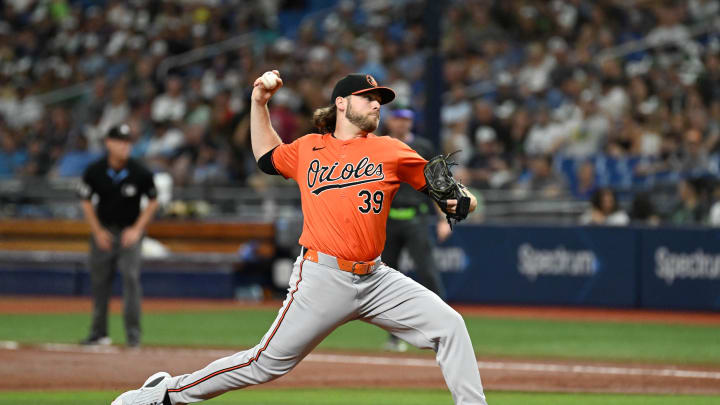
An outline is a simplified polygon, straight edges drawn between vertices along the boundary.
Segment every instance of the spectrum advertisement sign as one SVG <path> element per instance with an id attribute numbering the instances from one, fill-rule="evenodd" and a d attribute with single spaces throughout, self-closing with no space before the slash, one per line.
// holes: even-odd
<path id="1" fill-rule="evenodd" d="M 720 231 L 713 229 L 666 229 L 662 230 L 641 230 L 641 297 L 643 307 L 654 308 L 695 309 L 720 309 Z"/>
<path id="2" fill-rule="evenodd" d="M 462 302 L 570 305 L 595 305 L 619 307 L 632 307 L 637 305 L 636 260 L 637 231 L 625 228 L 585 227 L 566 227 L 457 226 L 449 240 L 438 248 L 459 247 L 464 251 L 464 264 L 462 272 L 442 272 L 449 300 Z"/>

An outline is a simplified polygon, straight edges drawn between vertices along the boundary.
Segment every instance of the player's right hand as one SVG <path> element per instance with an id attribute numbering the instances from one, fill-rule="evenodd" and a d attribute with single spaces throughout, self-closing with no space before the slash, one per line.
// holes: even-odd
<path id="1" fill-rule="evenodd" d="M 96 243 L 98 247 L 102 250 L 111 250 L 112 246 L 113 236 L 110 232 L 103 228 L 102 228 L 93 234 Z"/>
<path id="2" fill-rule="evenodd" d="M 278 70 L 272 70 L 278 77 L 278 81 L 276 86 L 273 89 L 269 90 L 265 88 L 260 77 L 259 77 L 254 81 L 252 94 L 251 97 L 252 101 L 256 102 L 263 105 L 267 104 L 267 103 L 274 93 L 278 91 L 283 85 L 283 82 L 281 78 Z"/>

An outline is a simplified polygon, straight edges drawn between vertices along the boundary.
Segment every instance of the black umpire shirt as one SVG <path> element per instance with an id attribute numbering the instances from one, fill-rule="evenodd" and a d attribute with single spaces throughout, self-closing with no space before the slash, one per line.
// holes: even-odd
<path id="1" fill-rule="evenodd" d="M 124 228 L 134 224 L 140 213 L 140 206 L 141 196 L 145 195 L 150 199 L 155 199 L 157 195 L 152 173 L 136 160 L 128 159 L 127 163 L 123 169 L 116 171 L 109 166 L 107 156 L 89 165 L 84 171 L 83 180 L 78 192 L 81 198 L 89 200 L 96 194 L 99 198 L 96 210 L 100 223 L 106 227 L 117 227 Z"/>
<path id="2" fill-rule="evenodd" d="M 406 208 L 413 207 L 418 208 L 423 204 L 427 205 L 430 201 L 426 194 L 420 193 L 415 190 L 408 183 L 401 183 L 397 193 L 393 199 L 392 204 L 392 208 Z M 417 152 L 421 156 L 427 160 L 435 156 L 435 149 L 429 140 L 414 135 L 412 141 L 406 144 L 411 148 Z"/>

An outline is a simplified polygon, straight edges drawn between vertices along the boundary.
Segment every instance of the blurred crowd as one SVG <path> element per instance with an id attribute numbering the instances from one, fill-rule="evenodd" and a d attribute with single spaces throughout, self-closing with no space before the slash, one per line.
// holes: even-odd
<path id="1" fill-rule="evenodd" d="M 444 128 L 442 136 L 444 151 L 459 150 L 465 181 L 479 188 L 507 188 L 523 195 L 534 193 L 550 198 L 566 194 L 591 202 L 591 208 L 581 219 L 582 223 L 625 224 L 631 220 L 657 224 L 661 219 L 678 224 L 713 223 L 711 208 L 719 198 L 715 179 L 720 173 L 720 73 L 718 21 L 720 2 L 712 1 L 544 1 L 456 3 L 448 12 L 444 29 L 445 78 L 450 90 L 442 114 Z M 660 213 L 647 190 L 659 184 L 677 185 L 677 198 L 668 211 Z M 621 194 L 627 198 L 626 210 L 620 210 L 615 190 L 635 191 Z"/>
<path id="2" fill-rule="evenodd" d="M 102 153 L 104 132 L 118 123 L 128 122 L 136 140 L 133 154 L 155 170 L 169 172 L 177 185 L 249 184 L 261 186 L 271 181 L 257 174 L 249 146 L 248 99 L 253 80 L 270 67 L 279 69 L 286 85 L 273 98 L 270 109 L 274 127 L 286 143 L 313 130 L 309 121 L 312 111 L 327 104 L 333 83 L 348 72 L 366 72 L 397 91 L 397 100 L 388 108 L 412 108 L 415 112 L 414 131 L 425 134 L 424 65 L 430 49 L 425 26 L 425 0 L 292 1 L 194 0 L 176 1 L 146 0 L 0 0 L 0 177 L 35 176 L 77 176 L 88 162 Z M 670 215 L 678 224 L 711 222 L 711 207 L 718 197 L 712 179 L 720 173 L 720 2 L 716 0 L 518 0 L 450 1 L 442 18 L 440 49 L 444 62 L 444 94 L 441 116 L 442 130 L 436 137 L 443 152 L 459 150 L 457 175 L 474 188 L 511 190 L 519 195 L 568 196 L 601 204 L 603 190 L 647 190 L 654 185 L 679 183 L 700 190 L 702 214 Z M 164 73 L 159 64 L 169 57 L 232 38 L 238 43 L 232 50 Z M 632 192 L 632 209 L 653 203 L 645 192 Z M 66 88 L 80 83 L 91 90 L 74 94 Z M 588 223 L 604 223 L 595 212 L 582 217 Z"/>

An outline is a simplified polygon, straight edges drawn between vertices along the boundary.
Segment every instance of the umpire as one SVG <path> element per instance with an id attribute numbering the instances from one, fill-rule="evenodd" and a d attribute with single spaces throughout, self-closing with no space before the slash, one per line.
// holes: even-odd
<path id="1" fill-rule="evenodd" d="M 434 261 L 433 254 L 433 248 L 434 244 L 428 230 L 431 209 L 437 206 L 424 194 L 419 193 L 408 184 L 403 183 L 394 197 L 387 221 L 387 234 L 385 246 L 382 255 L 382 259 L 388 266 L 397 269 L 401 250 L 406 247 L 413 262 L 418 282 L 435 293 L 441 298 L 445 300 L 445 289 Z M 388 135 L 405 143 L 426 159 L 430 159 L 436 154 L 433 146 L 428 140 L 416 136 L 411 132 L 414 116 L 413 110 L 401 108 L 392 111 L 387 121 Z M 450 235 L 451 229 L 443 214 L 438 217 L 437 228 L 437 238 L 441 243 Z M 391 335 L 385 346 L 386 350 L 403 351 L 407 350 L 407 344 L 396 337 Z"/>
<path id="2" fill-rule="evenodd" d="M 112 290 L 112 281 L 117 270 L 122 274 L 124 298 L 124 321 L 126 333 L 126 342 L 129 347 L 139 347 L 141 335 L 140 323 L 141 289 L 140 282 L 141 244 L 145 229 L 155 213 L 157 205 L 153 174 L 136 160 L 129 158 L 132 146 L 129 127 L 125 124 L 109 129 L 105 142 L 107 155 L 86 167 L 79 190 L 83 211 L 92 231 L 90 242 L 89 264 L 93 302 L 92 323 L 89 336 L 80 343 L 91 345 L 111 343 L 108 333 L 107 319 L 108 303 Z M 141 213 L 141 195 L 146 195 L 150 200 Z M 93 196 L 97 196 L 97 204 L 93 206 Z"/>

